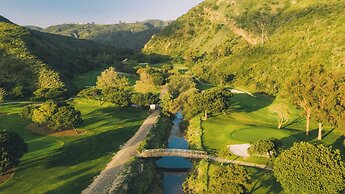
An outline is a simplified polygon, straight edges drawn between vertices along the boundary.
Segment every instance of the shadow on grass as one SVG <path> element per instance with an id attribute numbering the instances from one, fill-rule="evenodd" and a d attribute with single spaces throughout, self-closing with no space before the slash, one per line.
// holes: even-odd
<path id="1" fill-rule="evenodd" d="M 345 139 L 345 136 L 343 135 L 339 137 L 332 145 L 333 148 L 335 149 L 339 149 L 343 157 L 345 157 L 345 143 L 344 145 L 345 141 L 344 143 Z"/>
<path id="2" fill-rule="evenodd" d="M 266 171 L 264 170 L 260 170 L 256 169 L 255 172 L 251 172 L 252 181 L 253 180 L 255 181 L 253 185 L 253 186 L 249 192 L 249 193 L 253 193 L 257 191 L 262 188 L 262 190 L 265 190 L 265 193 L 270 193 L 274 194 L 279 193 L 283 190 L 279 183 L 278 183 L 274 177 L 273 172 Z"/>
<path id="3" fill-rule="evenodd" d="M 47 167 L 51 168 L 59 166 L 72 166 L 84 162 L 95 160 L 102 157 L 107 156 L 111 156 L 111 152 L 112 153 L 119 150 L 119 146 L 126 142 L 135 132 L 140 126 L 140 125 L 135 126 L 122 128 L 115 130 L 108 131 L 95 135 L 81 139 L 65 144 L 62 148 L 58 149 L 53 158 L 47 163 Z"/>
<path id="4" fill-rule="evenodd" d="M 66 182 L 61 186 L 60 186 L 57 188 L 50 190 L 44 193 L 51 194 L 70 193 L 81 193 L 81 191 L 87 187 L 92 179 L 94 177 L 98 174 L 96 173 L 88 173 L 86 174 L 73 179 L 70 181 Z M 78 172 L 82 173 L 85 172 L 89 169 L 84 169 Z M 67 175 L 70 176 L 72 175 Z"/>
<path id="5" fill-rule="evenodd" d="M 237 112 L 247 112 L 247 113 L 256 111 L 266 107 L 270 105 L 274 102 L 275 98 L 276 97 L 272 96 L 266 94 L 260 93 L 256 93 L 254 97 L 247 94 L 236 94 L 231 98 L 232 105 L 231 109 Z"/>

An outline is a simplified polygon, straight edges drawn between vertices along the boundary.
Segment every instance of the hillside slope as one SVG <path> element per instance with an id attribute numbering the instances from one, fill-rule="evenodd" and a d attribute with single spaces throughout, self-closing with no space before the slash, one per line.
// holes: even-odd
<path id="1" fill-rule="evenodd" d="M 160 31 L 170 23 L 159 20 L 146 20 L 148 21 L 133 23 L 124 23 L 107 25 L 93 24 L 94 23 L 86 24 L 63 24 L 49 27 L 45 29 L 41 29 L 40 31 L 50 33 L 62 35 L 80 39 L 85 39 L 92 40 L 99 43 L 116 47 L 123 48 L 138 50 L 142 49 L 152 36 Z M 28 27 L 32 29 L 34 27 Z"/>
<path id="2" fill-rule="evenodd" d="M 143 50 L 145 52 L 171 56 L 177 58 L 182 57 L 196 74 L 202 79 L 212 83 L 218 83 L 233 84 L 254 91 L 267 92 L 273 94 L 277 93 L 289 76 L 293 75 L 294 70 L 304 67 L 308 64 L 323 64 L 329 69 L 340 72 L 345 66 L 345 0 L 322 0 L 318 1 L 308 0 L 272 0 L 268 1 L 260 0 L 206 0 L 175 21 L 160 33 L 152 38 Z"/>
<path id="3" fill-rule="evenodd" d="M 113 63 L 117 59 L 121 59 L 127 55 L 128 50 L 118 49 L 108 46 L 100 45 L 91 41 L 81 40 L 77 40 L 72 38 L 61 36 L 48 34 L 36 31 L 32 31 L 11 23 L 7 20 L 1 20 L 6 22 L 0 22 L 0 87 L 4 88 L 9 92 L 16 88 L 20 88 L 25 93 L 29 94 L 34 90 L 38 88 L 49 88 L 60 87 L 66 85 L 72 77 L 76 74 L 88 71 L 94 69 L 103 63 Z"/>

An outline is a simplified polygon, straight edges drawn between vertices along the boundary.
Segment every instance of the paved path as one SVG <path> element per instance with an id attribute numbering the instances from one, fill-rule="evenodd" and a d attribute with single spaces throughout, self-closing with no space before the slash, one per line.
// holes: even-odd
<path id="1" fill-rule="evenodd" d="M 147 118 L 136 133 L 121 149 L 116 155 L 114 155 L 111 162 L 107 164 L 106 168 L 102 171 L 86 189 L 82 191 L 82 194 L 86 194 L 107 193 L 109 192 L 115 179 L 121 172 L 123 168 L 137 152 L 137 150 L 140 144 L 146 137 L 150 130 L 158 120 L 160 114 L 160 110 L 156 110 Z"/>

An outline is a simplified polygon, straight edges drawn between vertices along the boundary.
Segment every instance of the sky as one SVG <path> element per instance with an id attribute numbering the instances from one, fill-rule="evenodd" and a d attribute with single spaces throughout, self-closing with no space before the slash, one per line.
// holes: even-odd
<path id="1" fill-rule="evenodd" d="M 185 13 L 193 7 L 204 0 L 0 0 L 0 14 L 11 21 L 20 25 L 34 25 L 42 27 L 46 27 L 52 25 L 66 23 L 89 23 L 93 22 L 103 24 L 109 24 L 118 23 L 119 21 L 126 22 L 131 22 L 142 21 L 148 19 L 174 20 Z"/>

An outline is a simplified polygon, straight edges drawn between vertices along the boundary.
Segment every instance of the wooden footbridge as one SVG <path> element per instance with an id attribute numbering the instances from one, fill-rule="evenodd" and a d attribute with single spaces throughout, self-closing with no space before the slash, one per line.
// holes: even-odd
<path id="1" fill-rule="evenodd" d="M 181 149 L 146 149 L 148 150 L 143 150 L 142 152 L 137 154 L 137 157 L 143 158 L 147 158 L 168 157 L 180 157 L 194 159 L 206 159 L 222 163 L 232 163 L 240 165 L 258 168 L 268 170 L 272 170 L 272 167 L 267 165 L 257 164 L 234 160 L 230 160 L 222 158 L 209 155 L 206 151 L 191 150 Z"/>

